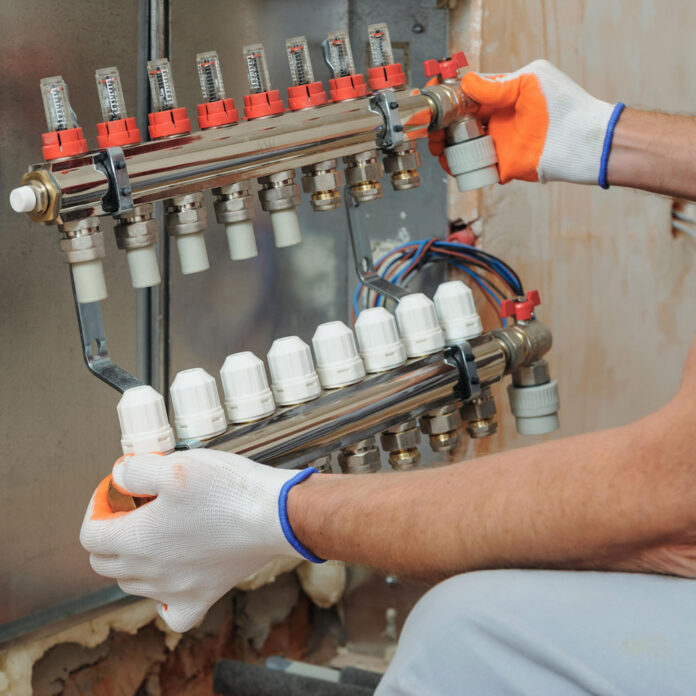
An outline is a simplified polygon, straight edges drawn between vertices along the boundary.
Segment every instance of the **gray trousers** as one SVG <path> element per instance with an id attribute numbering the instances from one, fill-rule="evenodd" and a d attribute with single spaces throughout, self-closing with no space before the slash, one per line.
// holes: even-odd
<path id="1" fill-rule="evenodd" d="M 394 659 L 375 694 L 379 696 L 434 696 L 460 694 L 490 695 L 564 695 L 597 694 L 602 696 L 696 694 L 696 580 L 642 574 L 520 570 L 477 571 L 454 577 L 432 588 L 411 611 L 403 630 Z"/>

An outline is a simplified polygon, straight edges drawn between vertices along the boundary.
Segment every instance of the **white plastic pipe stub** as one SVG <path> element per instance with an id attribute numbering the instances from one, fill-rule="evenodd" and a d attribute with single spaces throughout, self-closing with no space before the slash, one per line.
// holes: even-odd
<path id="1" fill-rule="evenodd" d="M 258 254 L 253 224 L 251 220 L 244 220 L 239 222 L 229 223 L 225 225 L 227 240 L 231 260 L 244 260 L 256 257 Z"/>
<path id="2" fill-rule="evenodd" d="M 105 300 L 108 296 L 105 280 L 102 259 L 98 258 L 71 264 L 73 278 L 77 300 L 80 303 L 87 303 Z"/>
<path id="3" fill-rule="evenodd" d="M 362 360 L 359 356 L 354 336 L 352 330 L 341 321 L 334 321 L 320 324 L 315 331 L 312 341 L 316 362 L 316 369 L 322 386 L 327 389 L 334 389 L 353 384 L 361 380 L 366 374 Z"/>
<path id="4" fill-rule="evenodd" d="M 12 190 L 9 197 L 10 206 L 12 210 L 18 213 L 26 213 L 33 212 L 37 205 L 38 201 L 35 189 L 29 185 L 24 185 Z"/>
<path id="5" fill-rule="evenodd" d="M 447 345 L 454 345 L 458 343 L 480 335 L 482 331 L 482 320 L 476 309 L 472 290 L 461 280 L 454 280 L 440 283 L 434 296 L 434 303 L 441 327 L 444 333 Z"/>
<path id="6" fill-rule="evenodd" d="M 434 304 L 428 297 L 421 293 L 414 293 L 401 298 L 397 306 L 395 314 L 401 337 L 408 357 L 413 358 L 427 355 L 443 350 L 445 343 L 444 335 L 438 320 Z"/>
<path id="7" fill-rule="evenodd" d="M 126 390 L 123 394 L 117 406 L 117 410 L 121 431 L 121 443 L 123 454 L 135 454 L 160 453 L 166 454 L 174 450 L 175 444 L 175 437 L 168 420 L 163 397 L 152 386 L 144 385 Z"/>
<path id="8" fill-rule="evenodd" d="M 263 418 L 273 413 L 275 409 L 275 405 L 272 393 L 267 381 L 266 372 L 262 360 L 251 352 L 247 351 L 233 354 L 227 356 L 221 369 L 220 373 L 225 399 L 225 407 L 229 421 L 233 423 L 247 423 Z"/>
<path id="9" fill-rule="evenodd" d="M 464 192 L 480 188 L 500 182 L 497 166 L 497 157 L 492 139 L 488 134 L 451 145 L 445 148 L 445 155 L 450 171 L 455 178 L 460 192 Z"/>
<path id="10" fill-rule="evenodd" d="M 276 247 L 282 248 L 298 244 L 302 241 L 298 217 L 295 208 L 270 212 L 270 219 Z"/>
<path id="11" fill-rule="evenodd" d="M 203 232 L 176 236 L 176 241 L 179 260 L 181 270 L 183 275 L 188 275 L 204 271 L 209 269 L 209 262 L 205 240 Z"/>
<path id="12" fill-rule="evenodd" d="M 225 431 L 226 427 L 226 418 L 220 402 L 215 379 L 202 368 L 194 368 L 178 372 L 170 388 L 175 424 L 177 435 L 180 440 L 199 440 L 208 439 Z"/>
<path id="13" fill-rule="evenodd" d="M 383 307 L 373 307 L 361 311 L 356 320 L 355 327 L 359 349 L 367 373 L 377 373 L 392 369 L 404 364 L 407 359 L 405 348 L 399 336 L 396 321 L 393 315 Z"/>
<path id="14" fill-rule="evenodd" d="M 154 246 L 143 247 L 126 250 L 126 254 L 131 280 L 132 287 L 137 289 L 155 286 L 161 284 L 161 279 L 156 251 Z"/>
<path id="15" fill-rule="evenodd" d="M 271 375 L 271 388 L 277 404 L 283 406 L 299 404 L 314 399 L 320 395 L 321 389 L 319 378 L 315 370 L 309 346 L 296 336 L 290 336 L 274 340 L 267 356 Z"/>
<path id="16" fill-rule="evenodd" d="M 516 426 L 519 433 L 525 435 L 536 435 L 547 434 L 556 430 L 559 426 L 558 410 L 560 406 L 557 381 L 552 380 L 544 384 L 524 387 L 517 387 L 512 384 L 508 385 L 508 394 L 511 410 L 516 419 Z"/>

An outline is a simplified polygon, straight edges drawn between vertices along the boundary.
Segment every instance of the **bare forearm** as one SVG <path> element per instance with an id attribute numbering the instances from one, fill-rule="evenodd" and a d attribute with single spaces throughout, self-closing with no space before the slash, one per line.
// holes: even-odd
<path id="1" fill-rule="evenodd" d="M 655 416 L 632 426 L 547 443 L 434 470 L 399 474 L 351 476 L 315 475 L 292 491 L 289 501 L 290 521 L 299 539 L 319 556 L 366 564 L 415 576 L 436 579 L 467 570 L 503 567 L 543 567 L 612 568 L 627 567 L 627 560 L 652 546 L 679 540 L 693 508 L 686 505 L 684 459 L 689 456 L 680 423 L 681 415 L 664 408 L 657 430 Z"/>
<path id="2" fill-rule="evenodd" d="M 614 134 L 608 166 L 608 180 L 611 185 L 630 187 L 681 198 L 696 200 L 696 118 L 636 110 L 625 109 L 618 122 Z"/>

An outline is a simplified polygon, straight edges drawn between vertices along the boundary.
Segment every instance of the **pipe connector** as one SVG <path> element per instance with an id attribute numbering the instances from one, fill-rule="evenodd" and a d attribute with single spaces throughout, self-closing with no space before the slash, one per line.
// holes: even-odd
<path id="1" fill-rule="evenodd" d="M 405 191 L 418 187 L 421 182 L 420 176 L 418 170 L 421 164 L 421 159 L 416 147 L 416 143 L 411 141 L 400 144 L 383 157 L 384 170 L 391 175 L 391 180 L 394 190 L 399 191 Z"/>
<path id="2" fill-rule="evenodd" d="M 381 467 L 381 460 L 379 451 L 376 446 L 376 442 L 374 437 L 370 437 L 352 444 L 344 448 L 339 452 L 338 459 L 339 465 L 343 473 L 375 473 L 379 471 Z"/>
<path id="3" fill-rule="evenodd" d="M 560 405 L 559 401 L 558 388 L 556 380 L 551 380 L 547 360 L 541 359 L 519 367 L 513 371 L 513 383 L 508 386 L 508 394 L 511 411 L 515 417 L 517 430 L 521 435 L 534 435 L 547 434 L 556 430 L 559 426 L 558 410 Z"/>
<path id="4" fill-rule="evenodd" d="M 212 190 L 215 200 L 214 206 L 217 222 L 224 225 L 227 237 L 231 260 L 242 260 L 256 257 L 258 253 L 256 243 L 252 221 L 255 215 L 255 203 L 251 191 L 251 181 L 245 180 Z"/>
<path id="5" fill-rule="evenodd" d="M 461 409 L 461 417 L 466 423 L 466 430 L 471 438 L 476 439 L 491 436 L 497 432 L 497 422 L 495 417 L 497 412 L 495 402 L 490 389 L 483 389 L 481 394 L 463 405 Z"/>
<path id="6" fill-rule="evenodd" d="M 382 168 L 377 159 L 377 150 L 369 150 L 359 153 L 344 157 L 346 182 L 350 187 L 351 196 L 360 203 L 368 202 L 379 198 L 383 195 L 380 180 L 382 174 Z"/>
<path id="7" fill-rule="evenodd" d="M 421 457 L 418 448 L 421 439 L 416 420 L 410 420 L 388 429 L 381 434 L 381 443 L 384 450 L 389 452 L 389 464 L 396 470 L 409 470 L 418 466 Z"/>
<path id="8" fill-rule="evenodd" d="M 132 286 L 136 288 L 153 287 L 161 282 L 157 256 L 155 249 L 159 237 L 157 220 L 153 219 L 153 204 L 147 203 L 136 206 L 131 210 L 116 217 L 116 223 L 114 230 L 117 247 L 126 251 L 126 256 L 128 263 Z"/>
<path id="9" fill-rule="evenodd" d="M 176 239 L 180 265 L 182 273 L 186 275 L 204 271 L 209 268 L 209 261 L 203 233 L 207 228 L 207 210 L 202 207 L 203 197 L 203 192 L 198 192 L 168 199 L 165 203 L 167 232 Z"/>
<path id="10" fill-rule="evenodd" d="M 333 159 L 302 167 L 302 188 L 305 193 L 311 194 L 310 202 L 314 211 L 328 211 L 341 207 L 341 195 L 338 189 L 343 185 L 343 176 L 337 169 L 337 161 Z"/>
<path id="11" fill-rule="evenodd" d="M 461 424 L 461 416 L 454 402 L 436 409 L 431 410 L 420 419 L 420 429 L 422 433 L 429 436 L 429 443 L 434 452 L 448 452 L 454 450 L 459 444 L 460 440 L 458 430 Z"/>
<path id="12" fill-rule="evenodd" d="M 71 265 L 76 295 L 79 303 L 86 303 L 104 300 L 107 296 L 102 260 L 105 255 L 104 237 L 99 227 L 99 220 L 95 217 L 89 217 L 59 224 L 59 229 L 62 235 L 60 246 L 67 263 Z"/>
<path id="13" fill-rule="evenodd" d="M 259 178 L 261 188 L 258 193 L 262 209 L 270 213 L 271 223 L 276 247 L 281 248 L 301 243 L 301 236 L 297 214 L 295 209 L 301 202 L 299 186 L 295 183 L 295 170 L 286 170 Z"/>

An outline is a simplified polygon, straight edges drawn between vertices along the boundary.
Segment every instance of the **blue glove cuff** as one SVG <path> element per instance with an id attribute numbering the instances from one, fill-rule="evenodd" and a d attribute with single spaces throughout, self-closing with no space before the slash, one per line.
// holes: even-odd
<path id="1" fill-rule="evenodd" d="M 297 475 L 285 482 L 280 491 L 278 501 L 278 510 L 281 527 L 286 539 L 293 548 L 306 559 L 314 563 L 322 563 L 326 560 L 317 556 L 310 551 L 296 538 L 289 521 L 287 511 L 287 501 L 288 495 L 292 487 L 302 482 L 317 471 L 314 467 L 309 467 L 298 472 Z"/>
<path id="2" fill-rule="evenodd" d="M 601 188 L 608 189 L 609 185 L 607 178 L 608 161 L 610 155 L 614 132 L 620 116 L 625 107 L 624 103 L 619 102 L 615 106 L 608 123 L 602 150 L 598 183 Z"/>

